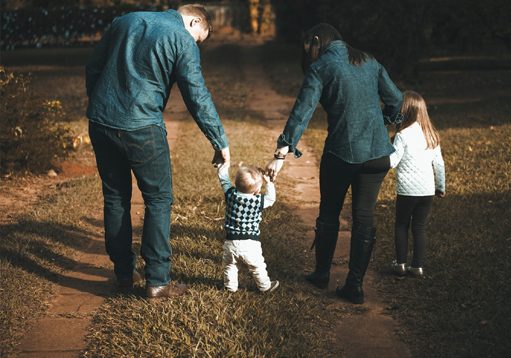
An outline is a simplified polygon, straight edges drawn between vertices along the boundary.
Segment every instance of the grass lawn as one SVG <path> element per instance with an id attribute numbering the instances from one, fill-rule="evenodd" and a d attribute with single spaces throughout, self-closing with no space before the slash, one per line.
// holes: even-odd
<path id="1" fill-rule="evenodd" d="M 246 271 L 241 273 L 241 290 L 234 295 L 222 291 L 221 257 L 223 238 L 223 196 L 211 163 L 212 149 L 191 119 L 182 123 L 178 143 L 173 147 L 175 204 L 173 208 L 173 277 L 191 285 L 190 295 L 180 299 L 152 304 L 142 297 L 142 287 L 135 296 L 110 298 L 94 319 L 85 356 L 166 356 L 185 355 L 218 356 L 293 356 L 317 354 L 328 355 L 328 336 L 317 333 L 327 329 L 329 318 L 342 314 L 343 310 L 325 310 L 325 297 L 304 287 L 301 278 L 305 264 L 303 252 L 308 244 L 301 241 L 305 228 L 292 214 L 286 194 L 291 191 L 278 183 L 278 202 L 266 212 L 262 229 L 263 246 L 271 277 L 282 281 L 282 286 L 275 293 L 264 295 L 258 292 Z M 30 322 L 45 310 L 61 272 L 74 266 L 73 256 L 87 245 L 87 238 L 100 230 L 101 202 L 100 184 L 97 177 L 76 179 L 47 189 L 33 208 L 13 218 L 12 224 L 1 226 L 0 261 L 3 286 L 1 292 L 2 314 L 0 318 L 2 355 L 12 352 Z M 275 138 L 269 136 L 256 114 L 243 110 L 247 97 L 246 85 L 239 79 L 239 65 L 225 58 L 237 57 L 236 47 L 224 46 L 219 51 L 207 51 L 206 70 L 208 83 L 214 91 L 233 149 L 233 164 L 241 162 L 264 165 L 272 151 Z M 71 122 L 78 127 L 85 125 L 74 99 L 83 95 L 76 67 L 68 72 L 50 68 L 33 69 L 34 96 L 46 99 L 44 82 L 65 90 L 54 97 L 61 100 Z M 283 183 L 291 181 L 283 177 Z"/>
<path id="2" fill-rule="evenodd" d="M 435 199 L 428 228 L 429 238 L 425 269 L 426 277 L 422 280 L 409 279 L 397 280 L 390 273 L 390 264 L 394 256 L 393 230 L 395 206 L 394 172 L 390 172 L 383 185 L 376 211 L 378 227 L 375 261 L 372 267 L 380 277 L 379 288 L 388 305 L 388 311 L 404 324 L 403 339 L 410 343 L 414 357 L 459 357 L 476 356 L 495 357 L 508 355 L 511 350 L 509 337 L 511 311 L 509 282 L 511 270 L 510 256 L 511 252 L 511 189 L 511 154 L 509 140 L 511 136 L 511 93 L 509 89 L 511 70 L 474 70 L 454 71 L 451 67 L 450 71 L 424 71 L 419 82 L 399 84 L 402 89 L 412 89 L 422 93 L 428 103 L 430 115 L 440 131 L 443 155 L 446 163 L 447 195 L 444 199 Z M 269 44 L 267 68 L 277 91 L 292 96 L 296 95 L 302 79 L 296 48 Z M 323 110 L 318 109 L 304 137 L 320 157 L 327 128 Z"/>
<path id="3" fill-rule="evenodd" d="M 510 174 L 511 158 L 509 147 L 511 131 L 510 71 L 437 71 L 424 72 L 421 81 L 401 86 L 422 92 L 429 104 L 430 114 L 440 130 L 447 175 L 447 197 L 434 203 L 430 224 L 425 280 L 396 279 L 388 272 L 393 255 L 393 232 L 395 189 L 392 171 L 386 178 L 377 206 L 378 240 L 373 268 L 378 273 L 380 290 L 389 310 L 403 325 L 402 338 L 410 344 L 415 357 L 506 356 L 511 350 L 508 334 L 511 314 L 509 279 L 511 246 Z M 342 319 L 342 314 L 356 314 L 356 310 L 332 311 L 326 307 L 330 298 L 303 285 L 302 277 L 308 243 L 300 240 L 306 230 L 290 209 L 289 177 L 277 181 L 277 203 L 263 214 L 262 243 L 270 277 L 281 281 L 282 286 L 272 294 L 259 294 L 246 271 L 242 271 L 239 292 L 230 294 L 222 290 L 223 196 L 211 163 L 212 149 L 191 119 L 181 123 L 179 140 L 172 148 L 175 202 L 172 217 L 173 277 L 191 285 L 190 294 L 182 298 L 152 303 L 145 299 L 141 287 L 132 295 L 109 298 L 95 317 L 84 356 L 329 356 L 328 337 L 318 332 L 327 332 L 332 320 Z M 7 224 L 0 226 L 0 356 L 10 353 L 30 321 L 43 311 L 61 272 L 74 266 L 73 255 L 87 246 L 87 238 L 98 233 L 101 226 L 101 196 L 99 178 L 93 177 L 73 180 L 47 188 L 33 209 L 18 214 Z M 230 139 L 234 164 L 241 162 L 263 166 L 271 155 L 275 141 L 257 114 L 244 108 L 249 99 L 248 86 L 241 77 L 236 46 L 226 45 L 204 51 L 203 62 L 207 82 L 217 104 Z M 48 87 L 56 88 L 55 97 L 61 100 L 74 131 L 87 128 L 81 110 L 84 106 L 83 78 L 78 67 L 55 71 L 42 67 L 34 71 L 33 84 L 38 96 L 44 99 Z M 268 44 L 266 67 L 278 92 L 294 97 L 301 82 L 298 51 L 285 45 Z M 304 138 L 320 157 L 325 133 L 324 114 L 318 110 Z M 20 179 L 15 185 L 26 185 Z"/>
<path id="4" fill-rule="evenodd" d="M 86 248 L 90 236 L 97 235 L 97 227 L 85 224 L 98 216 L 97 204 L 101 199 L 100 189 L 95 178 L 68 181 L 58 185 L 49 186 L 33 208 L 28 209 L 12 218 L 11 223 L 0 225 L 0 280 L 2 284 L 0 291 L 0 356 L 6 355 L 14 349 L 18 341 L 26 332 L 28 325 L 46 309 L 54 289 L 54 283 L 58 281 L 61 273 L 72 268 L 77 263 L 73 258 L 77 252 Z M 29 180 L 19 179 L 15 185 L 32 185 Z"/>
<path id="5" fill-rule="evenodd" d="M 45 310 L 61 272 L 74 266 L 73 255 L 87 245 L 87 239 L 92 233 L 89 226 L 84 228 L 82 218 L 98 215 L 96 200 L 88 200 L 95 196 L 99 199 L 100 192 L 96 179 L 73 180 L 58 184 L 43 176 L 38 177 L 15 173 L 11 176 L 0 179 L 0 192 L 12 194 L 16 203 L 14 211 L 2 212 L 0 228 L 0 280 L 2 284 L 0 290 L 0 356 L 6 355 L 14 349 L 19 338 L 25 333 L 29 323 L 34 320 Z M 6 59 L 10 56 L 22 56 L 9 63 L 8 70 L 16 75 L 22 74 L 31 80 L 25 88 L 27 101 L 20 100 L 20 104 L 38 106 L 49 100 L 58 100 L 62 102 L 63 115 L 59 116 L 60 124 L 72 133 L 77 135 L 83 133 L 88 126 L 84 116 L 84 90 L 83 67 L 56 66 L 55 58 L 60 58 L 60 53 L 53 54 L 53 67 L 44 66 L 26 66 L 21 58 L 33 60 L 37 55 L 33 51 L 25 50 L 10 54 L 4 54 Z M 21 114 L 35 109 L 19 107 L 15 109 Z M 40 163 L 44 172 L 50 167 L 50 163 Z M 49 150 L 48 148 L 38 147 L 35 151 Z M 31 142 L 32 146 L 39 146 L 41 142 Z M 51 153 L 47 157 L 52 158 Z"/>

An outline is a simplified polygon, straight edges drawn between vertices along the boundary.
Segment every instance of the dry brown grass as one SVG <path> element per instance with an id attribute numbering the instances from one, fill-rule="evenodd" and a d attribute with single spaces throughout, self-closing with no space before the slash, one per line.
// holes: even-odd
<path id="1" fill-rule="evenodd" d="M 212 152 L 193 122 L 182 122 L 178 142 L 174 149 L 174 182 L 175 204 L 173 210 L 173 278 L 191 285 L 190 294 L 182 298 L 158 301 L 155 305 L 140 297 L 120 297 L 109 300 L 96 317 L 86 356 L 105 356 L 123 354 L 141 356 L 300 356 L 323 351 L 324 337 L 319 337 L 314 327 L 326 318 L 320 299 L 309 293 L 304 293 L 300 278 L 304 265 L 304 256 L 299 253 L 305 246 L 296 238 L 301 236 L 304 229 L 286 206 L 285 196 L 278 192 L 278 204 L 265 212 L 262 228 L 262 243 L 270 277 L 281 281 L 282 287 L 272 294 L 260 294 L 245 270 L 241 272 L 241 290 L 234 294 L 223 291 L 221 258 L 223 239 L 223 195 L 214 170 L 209 162 Z M 268 140 L 263 140 L 266 129 L 257 123 L 225 121 L 231 143 L 234 163 L 241 161 L 261 165 L 267 157 Z M 185 154 L 193 141 L 197 156 L 192 160 Z"/>
<path id="2" fill-rule="evenodd" d="M 277 204 L 265 211 L 261 228 L 263 250 L 271 279 L 280 279 L 281 287 L 272 294 L 260 294 L 246 269 L 240 271 L 240 290 L 234 294 L 223 291 L 222 265 L 221 258 L 224 233 L 222 227 L 224 212 L 224 199 L 215 171 L 210 164 L 212 149 L 192 121 L 180 123 L 180 133 L 177 143 L 172 149 L 175 200 L 172 217 L 173 278 L 191 285 L 190 294 L 181 298 L 151 303 L 144 299 L 142 289 L 134 296 L 113 298 L 106 303 L 96 317 L 89 337 L 90 345 L 84 356 L 132 355 L 137 356 L 255 356 L 328 356 L 328 337 L 319 335 L 318 327 L 326 327 L 329 317 L 344 313 L 325 310 L 325 297 L 303 286 L 302 276 L 306 257 L 303 253 L 308 243 L 300 241 L 305 229 L 288 206 L 289 200 L 278 183 Z M 236 64 L 237 47 L 228 47 L 206 52 L 205 66 L 208 83 L 223 116 L 223 121 L 229 136 L 233 165 L 242 162 L 263 166 L 270 156 L 275 138 L 271 137 L 256 115 L 243 109 L 247 97 L 247 85 L 240 81 L 239 68 Z M 195 154 L 192 159 L 189 154 L 192 147 Z"/>
<path id="3" fill-rule="evenodd" d="M 28 325 L 44 311 L 62 272 L 70 269 L 75 265 L 74 254 L 86 246 L 91 235 L 90 227 L 84 227 L 83 221 L 94 217 L 97 206 L 96 202 L 101 202 L 101 195 L 97 180 L 89 178 L 71 181 L 66 183 L 45 187 L 44 193 L 33 207 L 27 207 L 23 213 L 13 214 L 9 222 L 0 226 L 0 279 L 2 283 L 0 294 L 0 355 L 3 356 L 14 350 L 18 340 L 25 334 Z"/>

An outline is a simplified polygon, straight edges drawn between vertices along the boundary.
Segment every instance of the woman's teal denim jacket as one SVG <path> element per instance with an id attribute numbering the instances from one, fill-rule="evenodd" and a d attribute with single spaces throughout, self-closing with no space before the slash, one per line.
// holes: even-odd
<path id="1" fill-rule="evenodd" d="M 91 121 L 113 128 L 125 130 L 135 130 L 151 125 L 157 125 L 164 127 L 163 114 L 173 83 L 177 83 L 189 111 L 204 134 L 217 150 L 228 146 L 224 130 L 209 92 L 206 87 L 201 70 L 199 49 L 194 39 L 185 28 L 181 15 L 172 9 L 164 12 L 133 12 L 115 19 L 95 49 L 86 67 L 86 84 L 89 101 L 86 115 Z"/>
<path id="2" fill-rule="evenodd" d="M 341 41 L 333 41 L 307 71 L 300 91 L 283 132 L 277 142 L 278 148 L 287 146 L 298 158 L 301 154 L 296 146 L 308 124 L 319 101 L 327 113 L 328 119 L 328 134 L 325 142 L 324 153 L 328 152 L 349 163 L 359 163 L 389 155 L 394 152 L 385 124 L 398 123 L 403 119 L 400 111 L 403 95 L 390 78 L 384 67 L 371 57 L 358 66 L 349 63 L 347 46 Z"/>

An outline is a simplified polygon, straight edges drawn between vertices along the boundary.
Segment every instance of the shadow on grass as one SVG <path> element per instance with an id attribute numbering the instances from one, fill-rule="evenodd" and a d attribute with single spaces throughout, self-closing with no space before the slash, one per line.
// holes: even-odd
<path id="1" fill-rule="evenodd" d="M 112 294 L 111 283 L 105 283 L 105 279 L 111 281 L 113 277 L 111 270 L 75 260 L 72 258 L 78 251 L 87 254 L 98 254 L 104 252 L 104 245 L 102 240 L 94 240 L 98 233 L 75 226 L 51 222 L 40 222 L 33 220 L 23 220 L 15 224 L 0 226 L 0 236 L 2 236 L 2 242 L 0 246 L 0 260 L 7 262 L 13 266 L 61 286 L 79 291 L 102 295 Z M 98 279 L 90 279 L 67 276 L 64 271 L 74 271 L 83 276 L 94 276 Z M 84 221 L 100 224 L 97 220 L 85 218 Z"/>
<path id="2" fill-rule="evenodd" d="M 98 234 L 76 226 L 48 221 L 40 221 L 29 219 L 31 220 L 21 220 L 14 224 L 0 225 L 0 233 L 3 238 L 12 237 L 17 237 L 16 245 L 30 247 L 36 243 L 31 238 L 36 237 L 43 240 L 50 240 L 55 243 L 84 252 L 87 252 L 91 242 L 94 241 L 92 237 Z"/>

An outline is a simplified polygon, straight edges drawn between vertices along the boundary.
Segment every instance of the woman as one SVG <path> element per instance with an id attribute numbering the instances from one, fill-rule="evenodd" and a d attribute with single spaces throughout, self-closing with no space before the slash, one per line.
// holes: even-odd
<path id="1" fill-rule="evenodd" d="M 345 285 L 336 289 L 337 296 L 358 304 L 365 302 L 362 283 L 370 258 L 375 239 L 375 230 L 373 220 L 375 205 L 382 181 L 390 167 L 389 155 L 394 151 L 389 139 L 385 124 L 398 123 L 402 117 L 399 112 L 402 101 L 402 95 L 385 70 L 372 56 L 351 47 L 343 41 L 338 31 L 328 24 L 318 24 L 304 34 L 302 65 L 305 76 L 301 89 L 283 132 L 279 137 L 274 158 L 267 166 L 268 173 L 274 178 L 282 167 L 286 154 L 291 151 L 298 158 L 301 154 L 296 147 L 319 101 L 328 114 L 328 131 L 320 166 L 320 191 L 321 197 L 319 215 L 316 222 L 315 249 L 316 263 L 315 270 L 305 278 L 320 289 L 328 286 L 331 264 L 338 236 L 339 226 L 339 217 L 348 187 L 352 187 L 352 225 L 349 270 Z"/>

